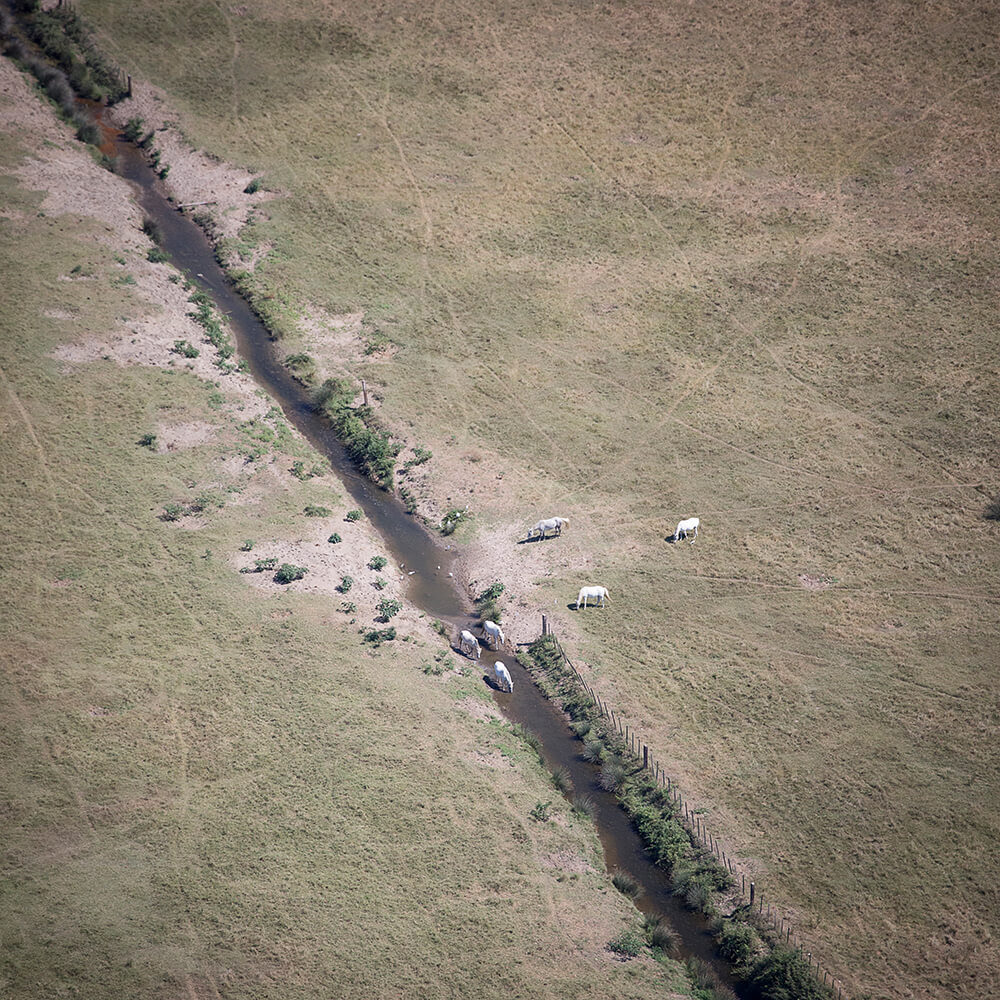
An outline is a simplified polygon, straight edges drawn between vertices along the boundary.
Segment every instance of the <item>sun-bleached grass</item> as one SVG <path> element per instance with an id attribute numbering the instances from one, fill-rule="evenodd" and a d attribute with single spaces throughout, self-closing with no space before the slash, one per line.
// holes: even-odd
<path id="1" fill-rule="evenodd" d="M 333 313 L 362 311 L 399 349 L 391 363 L 354 365 L 382 385 L 381 417 L 430 447 L 446 509 L 470 504 L 469 533 L 508 527 L 512 551 L 481 571 L 488 580 L 543 553 L 535 592 L 601 692 L 625 713 L 777 903 L 790 911 L 813 952 L 855 991 L 880 996 L 958 997 L 990 983 L 1000 958 L 978 914 L 995 910 L 998 768 L 991 747 L 997 692 L 996 524 L 981 515 L 997 492 L 995 296 L 997 204 L 994 194 L 996 12 L 959 2 L 936 11 L 897 3 L 776 12 L 764 4 L 580 6 L 526 2 L 497 12 L 464 3 L 394 5 L 393 19 L 357 4 L 331 18 L 315 6 L 246 3 L 239 14 L 192 4 L 92 5 L 111 42 L 178 101 L 191 139 L 260 173 L 293 196 L 270 203 L 262 235 L 283 249 L 262 263 L 260 279 Z M 558 544 L 515 548 L 516 533 L 552 509 L 573 519 Z M 610 587 L 610 613 L 572 615 L 566 605 L 583 582 Z M 703 518 L 698 544 L 667 546 L 663 538 L 687 515 Z"/>
<path id="2" fill-rule="evenodd" d="M 369 652 L 326 597 L 286 589 L 279 596 L 251 590 L 228 556 L 302 529 L 302 510 L 318 488 L 284 473 L 299 452 L 287 439 L 248 465 L 241 456 L 243 400 L 184 371 L 125 366 L 101 358 L 75 365 L 52 358 L 54 348 L 88 330 L 114 331 L 143 308 L 133 289 L 113 284 L 113 250 L 76 216 L 50 216 L 4 172 L 5 217 L 0 236 L 6 294 L 22 304 L 0 347 L 0 462 L 2 613 L 0 625 L 4 873 L 0 977 L 10 998 L 80 995 L 363 996 L 657 995 L 665 972 L 647 960 L 625 970 L 603 951 L 630 913 L 600 873 L 597 839 L 584 821 L 531 823 L 528 811 L 550 791 L 549 775 L 509 727 L 485 725 L 456 704 L 486 697 L 476 677 L 429 678 L 418 667 L 428 648 L 418 633 L 386 652 Z M 163 451 L 135 444 L 148 426 L 196 422 L 211 429 L 196 445 Z M 172 523 L 156 516 L 170 497 L 195 498 L 208 490 L 225 501 Z M 540 857 L 587 858 L 586 874 L 544 865 Z M 478 762 L 499 745 L 507 752 L 504 771 Z M 91 276 L 71 277 L 82 259 Z"/>

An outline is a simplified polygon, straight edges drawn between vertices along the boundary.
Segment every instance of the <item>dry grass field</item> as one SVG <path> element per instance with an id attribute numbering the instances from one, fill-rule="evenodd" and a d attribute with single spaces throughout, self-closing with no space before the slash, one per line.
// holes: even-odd
<path id="1" fill-rule="evenodd" d="M 358 575 L 356 621 L 337 595 L 314 589 L 315 572 L 284 588 L 234 567 L 295 545 L 313 571 L 331 548 L 346 569 L 379 549 L 366 523 L 345 524 L 346 498 L 330 475 L 301 482 L 288 469 L 316 457 L 272 412 L 243 375 L 218 373 L 182 304 L 169 312 L 152 304 L 181 285 L 169 266 L 147 261 L 148 243 L 126 185 L 98 167 L 5 60 L 0 60 L 0 469 L 0 767 L 4 792 L 0 812 L 0 994 L 7 998 L 427 997 L 653 997 L 691 994 L 677 963 L 616 959 L 605 943 L 639 922 L 635 908 L 610 886 L 593 828 L 556 803 L 549 823 L 529 818 L 538 801 L 558 798 L 536 756 L 500 717 L 478 675 L 439 658 L 443 642 L 411 608 L 395 619 L 400 637 L 374 652 L 357 633 L 371 622 L 371 598 Z M 202 345 L 200 357 L 190 362 L 169 348 L 178 334 Z M 305 518 L 304 507 L 321 501 L 334 511 L 329 518 Z M 201 509 L 170 521 L 162 515 L 170 504 Z M 345 537 L 336 548 L 324 541 L 334 527 Z"/>
<path id="2" fill-rule="evenodd" d="M 509 582 L 515 616 L 546 608 L 604 693 L 625 712 L 821 959 L 855 993 L 880 998 L 984 996 L 997 991 L 1000 677 L 999 527 L 982 513 L 1000 489 L 997 200 L 998 13 L 986 4 L 582 3 L 202 4 L 82 2 L 108 50 L 131 72 L 164 88 L 191 143 L 258 174 L 277 192 L 233 249 L 268 248 L 255 280 L 284 305 L 286 342 L 375 381 L 385 419 L 432 452 L 425 509 L 471 505 L 470 574 Z M 559 542 L 516 547 L 528 523 L 553 513 L 572 518 Z M 334 334 L 358 314 L 356 343 L 389 338 L 389 352 L 334 356 Z M 613 598 L 605 612 L 574 615 L 566 607 L 581 583 L 605 583 Z M 676 520 L 697 513 L 704 523 L 696 546 L 664 543 Z"/>

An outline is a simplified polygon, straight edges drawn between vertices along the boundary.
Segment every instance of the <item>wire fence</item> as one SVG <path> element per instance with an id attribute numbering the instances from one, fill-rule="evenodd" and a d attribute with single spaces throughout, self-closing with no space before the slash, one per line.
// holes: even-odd
<path id="1" fill-rule="evenodd" d="M 818 982 L 836 992 L 837 1000 L 844 1000 L 844 985 L 827 971 L 804 945 L 789 919 L 782 915 L 777 904 L 767 899 L 763 888 L 738 868 L 731 850 L 727 852 L 718 836 L 710 829 L 701 809 L 695 807 L 656 759 L 649 746 L 638 734 L 588 683 L 566 653 L 559 640 L 549 628 L 546 615 L 542 615 L 542 636 L 551 636 L 564 662 L 593 701 L 601 715 L 612 724 L 637 762 L 653 776 L 655 782 L 665 789 L 677 812 L 677 818 L 681 821 L 695 845 L 712 853 L 733 877 L 746 906 L 755 919 L 767 927 L 778 941 L 798 951 L 814 973 Z"/>

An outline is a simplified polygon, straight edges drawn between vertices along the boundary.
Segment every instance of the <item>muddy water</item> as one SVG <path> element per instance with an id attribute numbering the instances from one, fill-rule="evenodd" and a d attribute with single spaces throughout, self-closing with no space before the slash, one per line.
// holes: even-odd
<path id="1" fill-rule="evenodd" d="M 330 461 L 346 488 L 384 540 L 385 546 L 407 577 L 407 599 L 418 608 L 450 625 L 456 636 L 459 629 L 475 625 L 470 603 L 453 576 L 455 552 L 431 534 L 395 500 L 359 474 L 325 419 L 314 410 L 305 391 L 277 361 L 277 353 L 265 328 L 226 279 L 201 228 L 170 204 L 141 150 L 107 130 L 105 152 L 118 158 L 122 175 L 134 185 L 143 212 L 158 223 L 162 234 L 161 245 L 173 263 L 212 296 L 220 312 L 227 317 L 237 343 L 239 357 L 246 360 L 255 379 L 282 408 L 288 420 Z M 626 870 L 642 888 L 636 905 L 645 913 L 658 915 L 677 933 L 679 957 L 695 956 L 710 966 L 725 984 L 734 987 L 726 966 L 715 955 L 713 939 L 702 916 L 687 912 L 670 893 L 666 875 L 649 861 L 641 842 L 613 796 L 599 789 L 597 768 L 579 758 L 581 745 L 566 725 L 566 720 L 542 694 L 510 654 L 500 654 L 514 678 L 513 693 L 495 692 L 496 702 L 505 716 L 533 731 L 542 743 L 544 760 L 551 770 L 564 769 L 570 774 L 575 794 L 589 796 L 594 804 L 594 817 L 609 871 Z M 486 677 L 492 677 L 496 655 L 485 650 L 480 664 Z"/>

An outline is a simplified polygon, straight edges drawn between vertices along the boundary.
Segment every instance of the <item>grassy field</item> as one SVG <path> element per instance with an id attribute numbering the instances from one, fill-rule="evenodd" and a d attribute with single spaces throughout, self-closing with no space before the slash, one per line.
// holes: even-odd
<path id="1" fill-rule="evenodd" d="M 352 361 L 353 372 L 378 381 L 384 416 L 434 452 L 431 487 L 440 503 L 471 503 L 485 576 L 539 583 L 526 601 L 547 608 L 612 702 L 623 709 L 820 957 L 853 991 L 879 997 L 956 997 L 997 987 L 997 797 L 999 534 L 982 510 L 997 493 L 1000 376 L 996 365 L 998 12 L 978 4 L 841 6 L 527 3 L 357 6 L 93 2 L 81 5 L 121 64 L 166 89 L 192 142 L 257 173 L 283 192 L 248 236 L 275 244 L 256 279 L 301 309 L 364 314 L 364 331 L 392 339 L 391 362 Z M 512 545 L 530 522 L 553 513 L 571 517 L 571 532 L 545 547 Z M 565 607 L 582 582 L 608 585 L 614 601 L 608 613 L 572 616 Z M 700 515 L 705 530 L 694 548 L 662 541 L 680 517 Z M 288 322 L 288 345 L 323 350 Z"/>
<path id="2" fill-rule="evenodd" d="M 442 642 L 412 613 L 400 617 L 400 638 L 372 652 L 338 602 L 300 587 L 253 589 L 233 565 L 249 534 L 257 554 L 307 531 L 301 510 L 322 495 L 340 525 L 347 505 L 329 477 L 302 483 L 285 471 L 309 449 L 288 434 L 275 434 L 255 462 L 247 462 L 246 416 L 255 404 L 229 375 L 209 381 L 184 367 L 122 366 L 112 357 L 152 312 L 140 289 L 167 278 L 165 266 L 146 263 L 135 211 L 117 228 L 90 217 L 85 196 L 70 215 L 21 179 L 56 158 L 90 196 L 111 184 L 124 206 L 128 197 L 35 102 L 6 61 L 0 64 L 0 265 L 4 274 L 0 348 L 0 504 L 5 526 L 0 542 L 0 732 L 4 793 L 0 989 L 5 997 L 580 997 L 689 995 L 679 966 L 643 958 L 619 962 L 604 945 L 639 920 L 635 908 L 610 887 L 593 828 L 556 802 L 549 823 L 529 818 L 537 801 L 558 799 L 536 756 L 497 715 L 478 675 L 433 671 Z M 67 344 L 99 344 L 91 361 L 75 363 L 55 357 Z M 200 514 L 164 520 L 166 504 L 191 505 L 199 495 L 212 498 Z"/>

